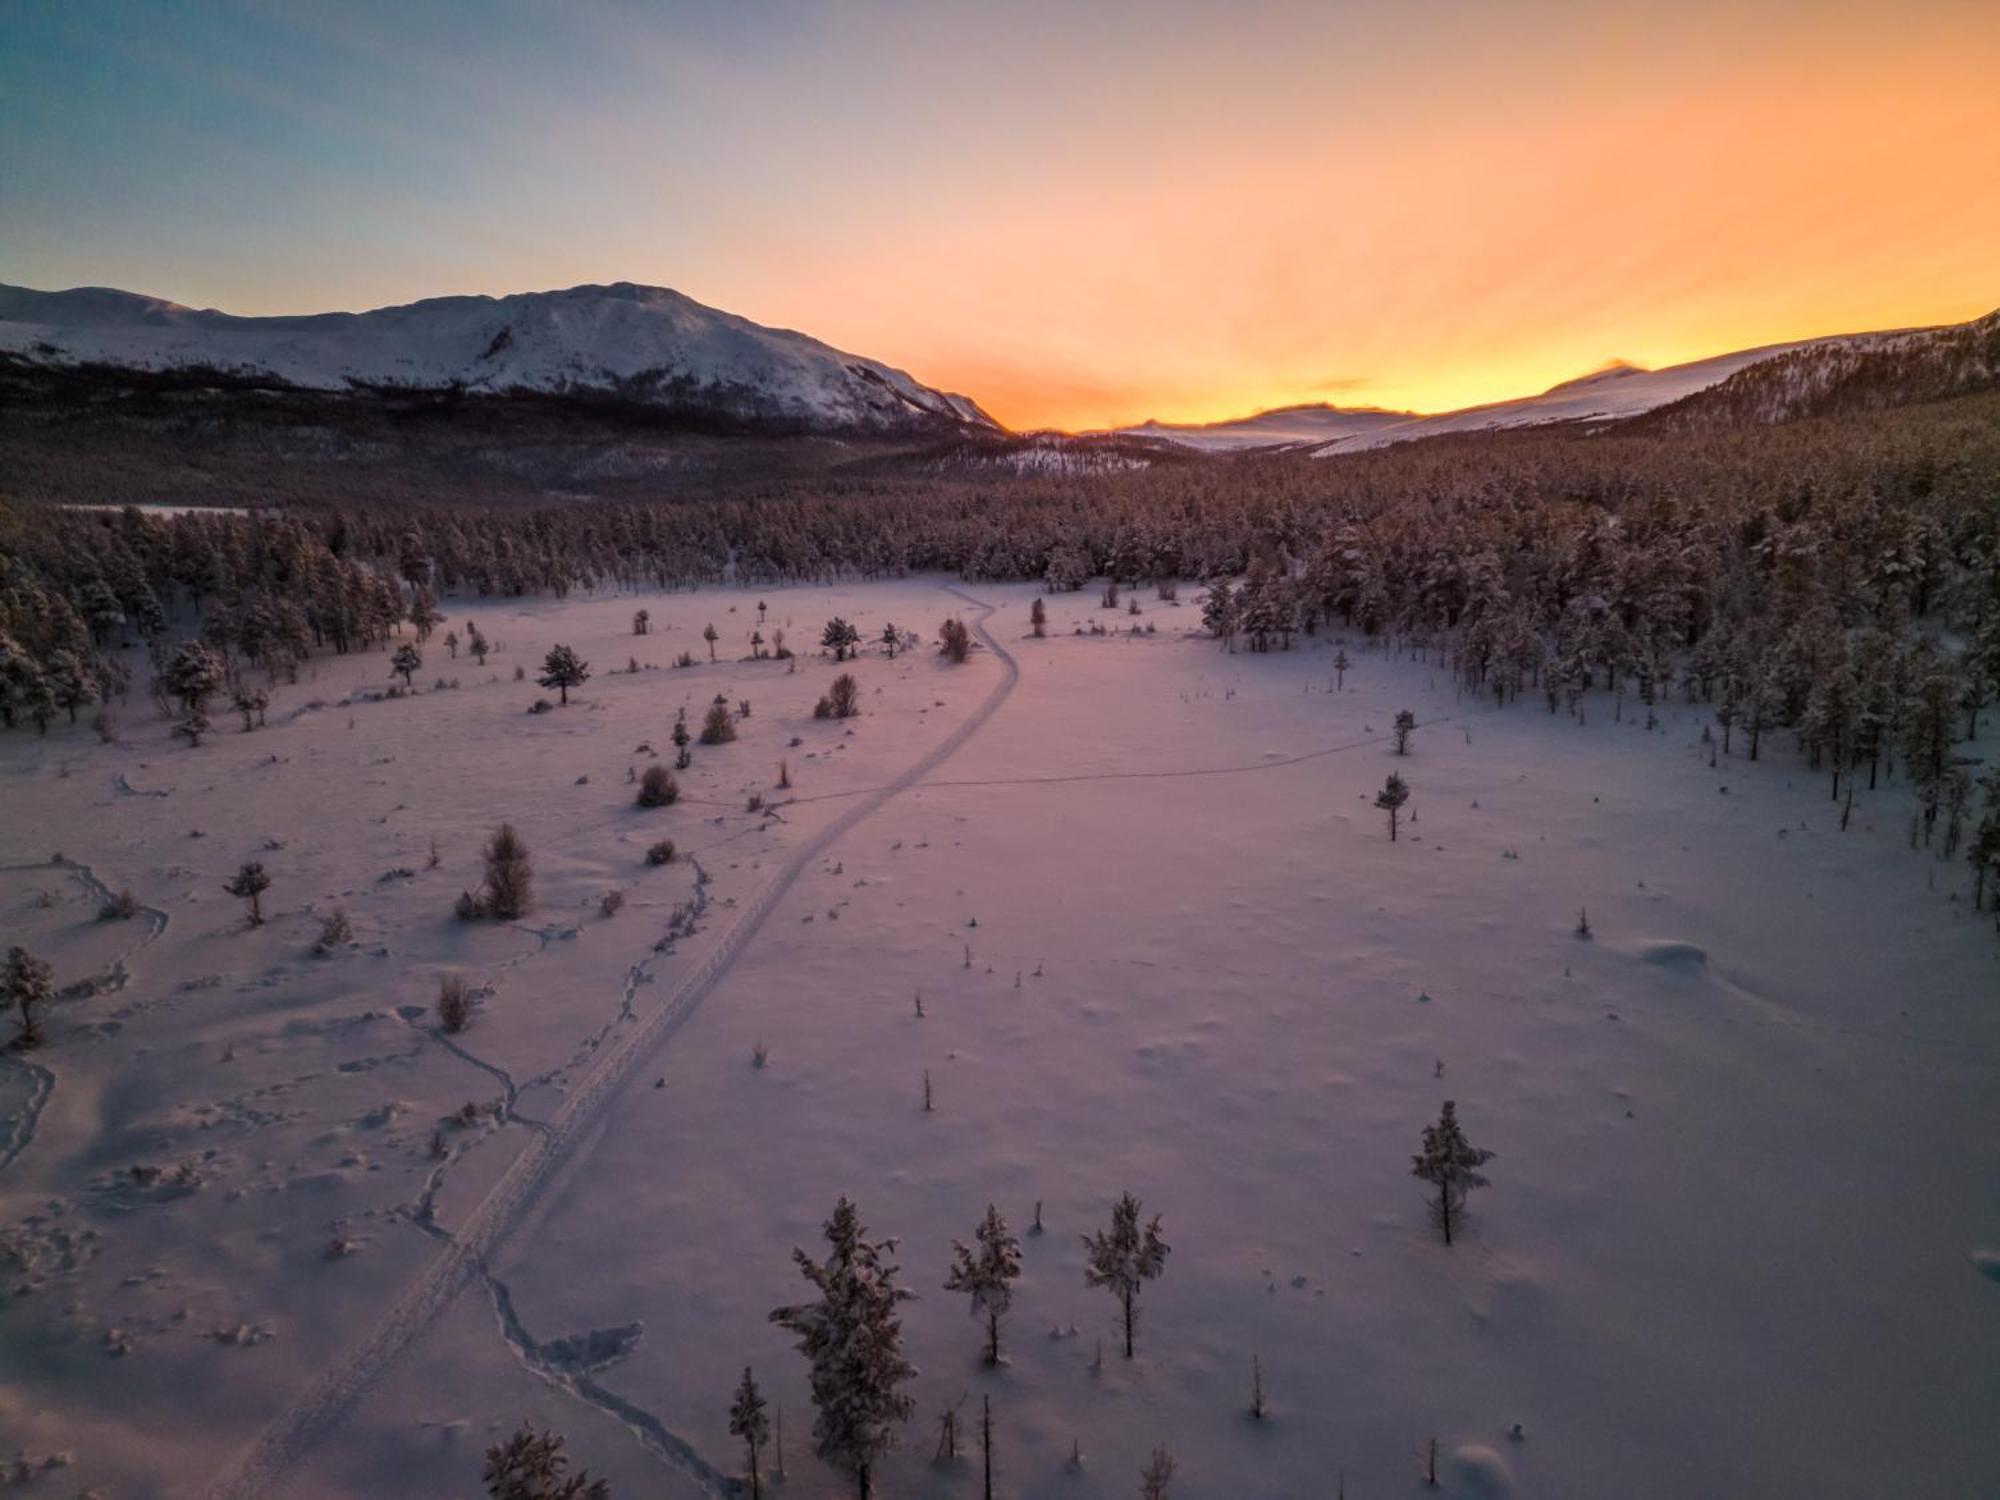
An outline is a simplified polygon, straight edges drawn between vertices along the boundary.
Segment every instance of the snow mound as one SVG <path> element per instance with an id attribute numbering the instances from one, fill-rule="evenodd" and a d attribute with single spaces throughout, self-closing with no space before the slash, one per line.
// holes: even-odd
<path id="1" fill-rule="evenodd" d="M 1512 1474 L 1505 1461 L 1496 1450 L 1486 1444 L 1469 1443 L 1458 1446 L 1452 1454 L 1449 1465 L 1447 1493 L 1469 1500 L 1500 1500 L 1514 1493 Z"/>

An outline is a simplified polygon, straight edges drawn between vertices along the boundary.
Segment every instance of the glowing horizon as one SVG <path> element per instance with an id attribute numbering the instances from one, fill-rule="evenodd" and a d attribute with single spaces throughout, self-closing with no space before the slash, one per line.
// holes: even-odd
<path id="1" fill-rule="evenodd" d="M 1533 394 L 1619 359 L 1653 368 L 1803 337 L 1962 321 L 2000 307 L 2000 21 L 1991 4 L 1691 3 L 1660 12 L 1538 3 L 1408 7 L 1362 0 L 1344 5 L 1008 7 L 886 5 L 244 8 L 182 13 L 85 3 L 0 17 L 0 93 L 17 125 L 0 142 L 10 232 L 0 239 L 0 280 L 39 286 L 109 285 L 238 313 L 312 312 L 619 280 L 657 283 L 761 323 L 794 328 L 970 397 L 1015 429 L 1215 421 L 1313 402 L 1434 412 Z"/>

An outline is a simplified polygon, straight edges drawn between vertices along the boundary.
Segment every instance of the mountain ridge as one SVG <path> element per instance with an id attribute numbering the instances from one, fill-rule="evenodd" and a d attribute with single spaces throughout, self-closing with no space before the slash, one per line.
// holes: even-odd
<path id="1" fill-rule="evenodd" d="M 1833 384 L 1847 391 L 1869 382 L 1882 402 L 1898 383 L 1883 367 L 1893 359 L 1912 393 L 1947 394 L 1992 368 L 1993 356 L 1980 354 L 1983 329 L 2000 325 L 2000 312 L 1959 324 L 1827 336 L 1758 346 L 1652 370 L 1621 360 L 1530 395 L 1436 413 L 1408 413 L 1399 421 L 1381 421 L 1381 409 L 1305 404 L 1209 424 L 1147 423 L 1115 430 L 1119 435 L 1150 438 L 1213 453 L 1277 447 L 1326 457 L 1444 434 L 1592 421 L 1620 421 L 1696 403 L 1707 393 L 1728 389 L 1735 393 L 1727 408 L 1741 420 L 1776 421 L 1809 409 L 1802 400 L 1794 411 L 1781 394 L 1761 387 L 1753 373 L 1784 363 L 1789 388 L 1814 392 Z M 1300 414 L 1288 425 L 1267 420 L 1276 414 Z M 1952 356 L 1926 357 L 1926 349 L 1948 350 Z M 1720 401 L 1702 410 L 1723 411 Z"/>
<path id="2" fill-rule="evenodd" d="M 229 380 L 320 392 L 352 390 L 605 398 L 705 420 L 819 432 L 1000 431 L 999 425 L 970 398 L 922 384 L 900 368 L 844 351 L 795 330 L 772 328 L 698 302 L 673 289 L 620 282 L 499 296 L 465 295 L 434 298 L 366 311 L 244 317 L 111 288 L 83 287 L 54 293 L 0 284 L 0 354 L 44 369 L 117 371 L 185 378 L 211 373 Z"/>

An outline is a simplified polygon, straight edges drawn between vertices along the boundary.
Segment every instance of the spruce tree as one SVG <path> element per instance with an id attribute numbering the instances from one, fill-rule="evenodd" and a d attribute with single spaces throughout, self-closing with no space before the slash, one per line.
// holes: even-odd
<path id="1" fill-rule="evenodd" d="M 4 968 L 0 968 L 0 999 L 4 999 L 5 1006 L 19 1011 L 21 1019 L 20 1029 L 13 1043 L 17 1049 L 28 1050 L 37 1047 L 43 1039 L 38 1013 L 53 997 L 53 970 L 47 962 L 36 957 L 23 947 L 16 945 L 9 948 Z"/>
<path id="2" fill-rule="evenodd" d="M 1462 1217 L 1465 1197 L 1469 1191 L 1489 1184 L 1478 1169 L 1493 1157 L 1493 1152 L 1471 1146 L 1457 1120 L 1454 1101 L 1446 1100 L 1438 1123 L 1424 1127 L 1421 1152 L 1413 1156 L 1412 1175 L 1433 1185 L 1434 1193 L 1429 1204 L 1447 1246 L 1453 1243 L 1454 1224 Z"/>
<path id="3" fill-rule="evenodd" d="M 746 1366 L 731 1403 L 729 1418 L 729 1432 L 744 1441 L 746 1461 L 750 1484 L 751 1500 L 761 1500 L 760 1452 L 770 1435 L 770 1425 L 765 1402 L 754 1379 L 751 1367 Z"/>
<path id="4" fill-rule="evenodd" d="M 1000 1324 L 1011 1306 L 1012 1284 L 1022 1273 L 1021 1244 L 1008 1228 L 995 1206 L 990 1204 L 975 1232 L 977 1250 L 954 1240 L 954 1261 L 943 1288 L 968 1294 L 972 1315 L 985 1317 L 988 1329 L 983 1358 L 989 1366 L 1000 1363 Z"/>
<path id="5" fill-rule="evenodd" d="M 798 1348 L 810 1360 L 812 1397 L 817 1411 L 815 1434 L 818 1455 L 854 1480 L 859 1500 L 869 1500 L 873 1468 L 896 1441 L 896 1428 L 911 1415 L 915 1403 L 898 1389 L 918 1373 L 902 1353 L 899 1305 L 912 1295 L 895 1284 L 898 1267 L 887 1258 L 895 1243 L 869 1241 L 854 1206 L 843 1196 L 823 1228 L 831 1249 L 825 1262 L 815 1261 L 801 1249 L 794 1249 L 794 1262 L 818 1295 L 815 1302 L 773 1309 L 770 1321 L 798 1335 Z"/>
<path id="6" fill-rule="evenodd" d="M 1160 1234 L 1160 1217 L 1156 1215 L 1142 1227 L 1139 1221 L 1141 1203 L 1127 1191 L 1113 1206 L 1110 1229 L 1082 1237 L 1087 1256 L 1085 1278 L 1087 1286 L 1108 1288 L 1120 1301 L 1126 1358 L 1133 1358 L 1137 1297 L 1145 1281 L 1161 1276 L 1170 1248 Z"/>

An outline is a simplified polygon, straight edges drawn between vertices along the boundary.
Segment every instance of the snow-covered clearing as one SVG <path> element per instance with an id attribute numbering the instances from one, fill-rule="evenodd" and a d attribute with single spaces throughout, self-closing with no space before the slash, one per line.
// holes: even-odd
<path id="1" fill-rule="evenodd" d="M 415 698 L 362 701 L 391 683 L 385 656 L 318 658 L 257 733 L 220 732 L 190 752 L 134 699 L 118 746 L 74 728 L 0 740 L 0 924 L 91 992 L 56 1004 L 44 1050 L 0 1065 L 0 1452 L 52 1468 L 30 1493 L 472 1496 L 482 1449 L 525 1415 L 556 1429 L 620 1497 L 720 1494 L 738 1467 L 725 1407 L 745 1362 L 783 1409 L 788 1496 L 843 1493 L 812 1457 L 803 1364 L 765 1314 L 802 1291 L 791 1262 L 843 1191 L 902 1249 L 918 1415 L 878 1494 L 976 1496 L 977 1454 L 933 1464 L 938 1412 L 993 1398 L 1000 1494 L 1125 1497 L 1154 1445 L 1174 1450 L 1177 1500 L 1404 1493 L 1436 1436 L 1447 1494 L 1860 1496 L 1997 1492 L 1999 940 L 1954 899 L 1963 872 L 1907 850 L 1903 786 L 1861 797 L 1851 829 L 1786 746 L 1709 770 L 1696 709 L 1664 705 L 1659 729 L 1460 698 L 1432 667 L 1348 641 L 1346 690 L 1332 691 L 1331 642 L 1255 657 L 1189 637 L 1198 611 L 1142 600 L 1154 636 L 1075 636 L 1075 622 L 1133 623 L 1082 593 L 1050 599 L 1050 638 L 1028 639 L 1029 588 L 976 585 L 994 643 L 962 666 L 865 650 L 859 720 L 813 720 L 832 662 L 744 662 L 756 593 L 446 603 L 502 648 L 483 669 L 429 641 Z M 1142 1297 L 1137 1360 L 1120 1358 L 1111 1297 L 1084 1287 L 1079 1239 L 1128 1187 L 1163 1217 L 1172 1256 Z M 990 1199 L 1028 1237 L 1003 1368 L 980 1366 L 978 1325 L 938 1283 Z M 795 650 L 813 650 L 827 616 L 923 630 L 972 607 L 936 580 L 764 594 Z M 1445 1097 L 1495 1159 L 1458 1245 L 1436 1242 L 1408 1158 Z M 537 864 L 537 904 L 513 925 L 451 920 L 488 830 L 516 824 Z M 718 693 L 753 704 L 735 744 L 696 748 L 679 805 L 642 811 L 626 779 Z M 531 717 L 536 663 L 559 640 L 594 664 L 567 709 Z M 483 991 L 471 1029 L 447 1040 L 430 1009 L 449 970 Z M 258 930 L 221 884 L 247 858 L 272 873 Z M 1393 846 L 1372 796 L 1392 769 L 1413 788 Z M 355 943 L 315 957 L 320 918 L 341 906 Z M 1404 760 L 1386 734 L 1401 707 L 1423 721 Z M 100 923 L 99 905 L 129 886 L 140 914 Z M 1273 1411 L 1246 1415 L 1253 1353 Z M 682 856 L 655 869 L 642 856 L 663 836 Z"/>

